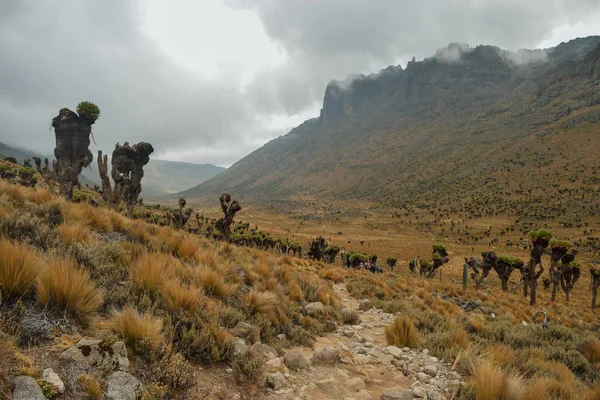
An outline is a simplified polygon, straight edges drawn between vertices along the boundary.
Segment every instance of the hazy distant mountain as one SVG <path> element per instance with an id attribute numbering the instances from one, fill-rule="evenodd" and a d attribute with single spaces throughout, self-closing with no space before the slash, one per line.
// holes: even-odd
<path id="1" fill-rule="evenodd" d="M 215 176 L 225 168 L 209 164 L 198 164 L 151 159 L 147 166 L 144 167 L 144 177 L 142 183 L 142 195 L 149 196 L 157 196 L 175 193 L 202 182 Z M 37 155 L 43 158 L 45 157 L 52 158 L 47 155 L 39 155 L 31 151 L 25 149 L 9 146 L 0 142 L 0 156 L 6 157 L 10 156 L 14 157 L 21 162 L 25 159 Z M 97 169 L 95 158 L 90 167 L 83 170 L 81 179 L 82 183 L 101 185 Z"/>
<path id="2" fill-rule="evenodd" d="M 334 81 L 326 87 L 321 115 L 305 122 L 285 135 L 271 141 L 212 179 L 184 192 L 214 198 L 228 190 L 241 200 L 261 202 L 305 196 L 329 200 L 342 199 L 367 199 L 379 204 L 402 206 L 425 204 L 448 205 L 450 200 L 465 204 L 484 197 L 492 209 L 509 207 L 514 200 L 531 202 L 531 212 L 542 212 L 534 205 L 546 198 L 549 208 L 569 187 L 599 189 L 600 157 L 600 36 L 571 40 L 547 50 L 525 50 L 514 53 L 484 45 L 473 48 L 460 44 L 453 44 L 421 62 L 410 61 L 406 68 L 390 67 L 370 76 L 357 76 L 342 82 Z"/>

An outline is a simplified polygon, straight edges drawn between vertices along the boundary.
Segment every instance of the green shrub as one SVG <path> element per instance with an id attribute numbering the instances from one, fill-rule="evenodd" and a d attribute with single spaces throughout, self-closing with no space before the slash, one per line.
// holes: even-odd
<path id="1" fill-rule="evenodd" d="M 85 118 L 89 120 L 93 123 L 100 117 L 100 110 L 98 106 L 91 102 L 83 101 L 78 104 L 76 111 L 79 116 Z"/>

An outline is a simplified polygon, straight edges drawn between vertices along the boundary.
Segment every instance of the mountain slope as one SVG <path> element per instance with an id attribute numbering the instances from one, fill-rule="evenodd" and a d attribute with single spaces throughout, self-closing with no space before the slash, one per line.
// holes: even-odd
<path id="1" fill-rule="evenodd" d="M 175 193 L 204 181 L 213 177 L 225 169 L 224 168 L 209 164 L 198 164 L 151 159 L 147 166 L 144 167 L 144 177 L 142 183 L 142 194 L 146 196 L 157 196 Z M 46 157 L 51 158 L 51 156 L 43 155 L 39 155 L 29 150 L 10 146 L 0 142 L 0 157 L 6 157 L 11 156 L 16 158 L 19 162 L 37 155 L 43 158 Z M 96 160 L 94 160 L 90 166 L 82 171 L 80 177 L 81 183 L 92 185 L 102 185 L 97 170 Z"/>
<path id="2" fill-rule="evenodd" d="M 422 62 L 409 62 L 406 68 L 390 67 L 375 75 L 358 77 L 350 81 L 332 82 L 327 86 L 320 117 L 307 121 L 284 136 L 273 140 L 217 176 L 187 192 L 213 197 L 225 189 L 250 202 L 303 195 L 324 199 L 364 199 L 393 206 L 444 203 L 450 194 L 458 194 L 469 202 L 487 185 L 498 184 L 498 199 L 506 199 L 507 194 L 533 185 L 541 191 L 552 184 L 572 184 L 572 172 L 563 169 L 565 163 L 581 163 L 591 170 L 598 168 L 597 157 L 587 157 L 590 148 L 600 148 L 600 138 L 592 134 L 597 129 L 600 118 L 600 101 L 598 81 L 600 74 L 600 37 L 589 37 L 564 43 L 552 49 L 511 53 L 492 46 L 469 47 L 455 43 Z M 547 174 L 547 169 L 560 169 L 560 174 Z"/>

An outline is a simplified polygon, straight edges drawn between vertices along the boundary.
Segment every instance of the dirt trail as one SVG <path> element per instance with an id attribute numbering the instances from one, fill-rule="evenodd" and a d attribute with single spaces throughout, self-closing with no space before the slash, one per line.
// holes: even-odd
<path id="1" fill-rule="evenodd" d="M 427 350 L 400 349 L 394 346 L 387 346 L 383 328 L 393 321 L 394 316 L 371 307 L 369 301 L 360 301 L 350 296 L 343 284 L 334 285 L 334 291 L 341 299 L 346 308 L 360 310 L 360 325 L 341 325 L 336 331 L 317 339 L 313 349 L 305 348 L 291 349 L 287 352 L 300 353 L 310 360 L 310 368 L 297 371 L 291 371 L 284 367 L 283 378 L 274 389 L 269 389 L 267 399 L 299 400 L 336 399 L 344 400 L 385 399 L 406 399 L 421 398 L 431 400 L 450 399 L 461 384 L 460 375 L 450 370 L 448 365 L 429 355 Z M 281 366 L 276 360 L 268 364 Z"/>

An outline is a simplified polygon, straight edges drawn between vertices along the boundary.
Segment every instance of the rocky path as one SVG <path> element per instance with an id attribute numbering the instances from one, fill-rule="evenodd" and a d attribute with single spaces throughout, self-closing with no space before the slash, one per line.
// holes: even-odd
<path id="1" fill-rule="evenodd" d="M 461 378 L 459 374 L 451 370 L 449 365 L 428 354 L 427 350 L 414 350 L 387 345 L 383 329 L 393 321 L 394 315 L 383 312 L 370 306 L 370 301 L 358 301 L 350 296 L 344 285 L 335 285 L 334 290 L 341 298 L 347 308 L 359 310 L 361 321 L 359 325 L 342 325 L 338 330 L 318 339 L 313 350 L 304 348 L 291 349 L 284 357 L 270 360 L 267 364 L 269 371 L 267 382 L 270 387 L 267 399 L 300 400 L 334 399 L 353 400 L 379 399 L 384 400 L 403 400 L 422 399 L 433 400 L 452 399 L 461 384 Z"/>
<path id="2" fill-rule="evenodd" d="M 450 369 L 449 365 L 429 355 L 427 349 L 415 350 L 387 345 L 383 329 L 393 321 L 394 316 L 372 307 L 368 300 L 359 301 L 350 296 L 344 285 L 334 285 L 334 290 L 347 309 L 358 310 L 361 324 L 340 326 L 336 331 L 318 338 L 313 348 L 300 347 L 289 349 L 283 356 L 270 346 L 257 342 L 250 346 L 248 341 L 240 338 L 236 345 L 236 351 L 251 351 L 266 360 L 266 391 L 247 393 L 233 381 L 232 369 L 220 366 L 198 373 L 197 383 L 186 398 L 202 400 L 235 400 L 264 398 L 275 400 L 367 400 L 371 399 L 392 400 L 409 400 L 416 399 L 437 400 L 452 399 L 462 383 L 460 375 Z M 108 347 L 100 339 L 84 338 L 55 356 L 38 357 L 44 361 L 43 381 L 52 388 L 58 399 L 85 398 L 80 385 L 75 383 L 82 373 L 102 378 L 105 400 L 135 400 L 143 390 L 143 384 L 133 375 L 140 375 L 140 369 L 131 366 L 124 343 L 117 342 Z M 14 381 L 13 400 L 46 399 L 38 381 L 28 376 L 19 376 Z M 310 303 L 305 307 L 308 313 L 326 309 L 321 303 Z M 237 325 L 248 325 L 241 322 Z"/>

